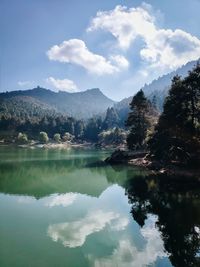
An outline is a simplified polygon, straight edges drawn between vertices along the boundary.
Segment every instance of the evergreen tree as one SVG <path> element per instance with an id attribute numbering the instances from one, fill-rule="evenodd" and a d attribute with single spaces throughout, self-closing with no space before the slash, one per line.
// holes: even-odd
<path id="1" fill-rule="evenodd" d="M 113 107 L 109 108 L 108 107 L 106 114 L 106 116 L 103 123 L 103 129 L 105 130 L 113 128 L 118 126 L 119 124 L 119 119 L 118 115 L 116 111 Z"/>
<path id="2" fill-rule="evenodd" d="M 98 135 L 100 132 L 101 128 L 99 127 L 98 120 L 95 118 L 93 118 L 89 120 L 86 126 L 86 127 L 84 135 L 85 139 L 93 142 L 97 142 L 98 140 Z"/>
<path id="3" fill-rule="evenodd" d="M 84 122 L 80 120 L 81 121 L 77 121 L 75 125 L 74 132 L 76 138 L 82 138 L 84 131 Z"/>
<path id="4" fill-rule="evenodd" d="M 133 98 L 131 104 L 130 102 L 130 107 L 131 111 L 128 116 L 128 118 L 126 122 L 126 126 L 130 127 L 130 131 L 127 137 L 127 142 L 128 148 L 133 150 L 134 149 L 141 148 L 145 145 L 145 140 L 149 123 L 147 117 L 148 106 L 148 102 L 142 90 L 140 90 Z"/>
<path id="5" fill-rule="evenodd" d="M 187 118 L 188 126 L 190 130 L 193 135 L 199 135 L 200 125 L 200 64 L 198 63 L 195 68 L 191 71 L 189 71 L 188 75 L 185 79 L 184 82 L 186 89 L 187 95 L 186 93 L 188 117 Z"/>
<path id="6" fill-rule="evenodd" d="M 157 109 L 157 99 L 156 95 L 153 95 L 152 102 L 151 100 L 152 104 L 152 107 L 155 109 Z"/>
<path id="7" fill-rule="evenodd" d="M 149 142 L 150 152 L 151 150 L 151 156 L 157 159 L 172 162 L 176 162 L 186 164 L 193 162 L 198 161 L 200 148 L 200 110 L 200 67 L 198 64 L 188 75 L 186 78 L 182 79 L 178 76 L 173 77 L 171 88 L 165 102 L 163 112 L 155 129 L 155 133 Z"/>

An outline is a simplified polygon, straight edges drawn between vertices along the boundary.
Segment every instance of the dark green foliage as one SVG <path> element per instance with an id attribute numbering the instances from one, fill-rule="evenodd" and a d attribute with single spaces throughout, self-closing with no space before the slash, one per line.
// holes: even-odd
<path id="1" fill-rule="evenodd" d="M 74 134 L 77 139 L 82 139 L 84 134 L 84 130 L 85 126 L 83 121 L 79 120 L 81 121 L 77 121 L 75 124 L 74 129 Z"/>
<path id="2" fill-rule="evenodd" d="M 107 110 L 105 119 L 103 123 L 103 129 L 106 130 L 116 127 L 119 125 L 119 119 L 118 115 L 116 111 L 113 107 L 109 108 Z"/>
<path id="3" fill-rule="evenodd" d="M 78 119 L 86 119 L 104 112 L 106 109 L 114 104 L 114 102 L 103 94 L 98 88 L 91 89 L 83 92 L 71 93 L 61 91 L 55 92 L 42 88 L 38 87 L 31 90 L 15 91 L 0 94 L 0 98 L 3 101 L 9 100 L 15 98 L 26 99 L 27 103 L 30 98 L 32 103 L 40 103 L 41 105 L 52 109 L 58 113 L 64 114 L 68 116 L 72 116 Z"/>
<path id="4" fill-rule="evenodd" d="M 7 118 L 15 117 L 20 118 L 21 121 L 25 121 L 31 118 L 36 120 L 45 116 L 52 116 L 56 114 L 57 113 L 55 109 L 46 104 L 39 101 L 31 97 L 25 96 L 16 96 L 5 98 L 2 97 L 2 94 L 0 94 L 0 117 L 4 116 Z"/>
<path id="5" fill-rule="evenodd" d="M 89 141 L 93 142 L 97 142 L 98 140 L 98 136 L 101 131 L 102 127 L 102 122 L 101 118 L 93 118 L 89 120 L 86 126 L 84 134 L 84 138 Z"/>
<path id="6" fill-rule="evenodd" d="M 151 151 L 151 155 L 157 159 L 160 160 L 172 162 L 174 161 L 183 164 L 195 163 L 199 159 L 200 147 L 200 65 L 198 64 L 193 70 L 188 73 L 188 76 L 182 79 L 178 76 L 175 76 L 172 81 L 171 89 L 164 105 L 164 109 L 162 115 L 160 116 L 158 124 L 155 129 L 155 132 L 152 138 L 149 142 L 149 146 Z"/>
<path id="7" fill-rule="evenodd" d="M 131 104 L 130 102 L 130 107 L 131 111 L 126 122 L 126 126 L 130 127 L 130 131 L 127 138 L 127 142 L 128 148 L 132 150 L 138 148 L 142 148 L 144 145 L 148 127 L 149 123 L 147 117 L 148 106 L 148 102 L 144 95 L 143 91 L 141 89 L 133 98 Z"/>

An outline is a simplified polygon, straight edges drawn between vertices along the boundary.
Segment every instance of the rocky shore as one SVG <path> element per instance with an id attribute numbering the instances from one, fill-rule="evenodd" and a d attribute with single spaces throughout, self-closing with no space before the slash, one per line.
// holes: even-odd
<path id="1" fill-rule="evenodd" d="M 159 174 L 165 174 L 169 176 L 174 176 L 176 175 L 188 177 L 196 177 L 200 182 L 200 168 L 188 168 L 174 164 L 167 164 L 162 162 L 150 160 L 149 153 L 148 151 L 133 151 L 119 150 L 115 150 L 111 155 L 111 156 L 105 159 L 105 163 L 113 165 L 118 164 L 127 164 L 139 167 L 142 167 L 148 170 L 152 173 Z"/>

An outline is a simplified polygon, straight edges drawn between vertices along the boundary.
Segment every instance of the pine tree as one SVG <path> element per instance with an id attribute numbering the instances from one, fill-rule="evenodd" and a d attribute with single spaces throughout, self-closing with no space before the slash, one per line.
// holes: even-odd
<path id="1" fill-rule="evenodd" d="M 113 128 L 118 126 L 119 124 L 119 119 L 118 115 L 116 111 L 113 107 L 109 108 L 107 110 L 105 119 L 103 123 L 103 129 L 105 130 Z"/>
<path id="2" fill-rule="evenodd" d="M 182 79 L 178 76 L 173 77 L 171 88 L 165 102 L 163 112 L 155 129 L 155 132 L 152 138 L 149 142 L 150 152 L 151 150 L 151 156 L 159 160 L 171 162 L 176 162 L 184 164 L 194 163 L 198 161 L 200 148 L 200 77 L 200 67 L 198 64 L 188 75 L 186 78 Z"/>
<path id="3" fill-rule="evenodd" d="M 187 123 L 188 121 L 188 127 L 189 127 L 192 134 L 197 135 L 199 134 L 200 124 L 200 64 L 198 63 L 194 69 L 187 74 L 189 75 L 185 78 L 184 83 L 186 88 L 187 94 L 186 96 L 187 100 L 188 118 Z"/>
<path id="4" fill-rule="evenodd" d="M 131 111 L 128 116 L 128 118 L 126 122 L 126 126 L 130 127 L 130 131 L 127 138 L 127 142 L 128 148 L 132 150 L 134 149 L 141 148 L 144 146 L 147 133 L 148 125 L 149 123 L 147 118 L 148 102 L 142 90 L 140 90 L 133 98 L 131 104 L 130 102 L 130 107 Z"/>

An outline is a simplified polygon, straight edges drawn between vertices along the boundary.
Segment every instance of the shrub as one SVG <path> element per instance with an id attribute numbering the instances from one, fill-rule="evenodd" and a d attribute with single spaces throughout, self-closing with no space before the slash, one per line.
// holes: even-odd
<path id="1" fill-rule="evenodd" d="M 63 136 L 62 137 L 63 141 L 66 141 L 64 142 L 68 141 L 72 141 L 74 138 L 75 137 L 68 132 L 65 132 Z"/>
<path id="2" fill-rule="evenodd" d="M 26 144 L 28 141 L 27 135 L 24 133 L 22 133 L 20 132 L 17 137 L 17 142 L 21 144 Z"/>
<path id="3" fill-rule="evenodd" d="M 49 138 L 46 132 L 40 132 L 39 135 L 39 141 L 42 143 L 47 143 L 49 140 Z"/>
<path id="4" fill-rule="evenodd" d="M 55 133 L 57 134 L 54 134 L 54 141 L 58 142 L 58 144 L 61 140 L 61 137 L 59 133 Z"/>
<path id="5" fill-rule="evenodd" d="M 122 129 L 116 128 L 114 128 L 109 130 L 101 132 L 98 136 L 99 138 L 99 142 L 102 146 L 102 144 L 107 145 L 116 145 L 125 144 L 126 142 L 127 133 Z"/>

